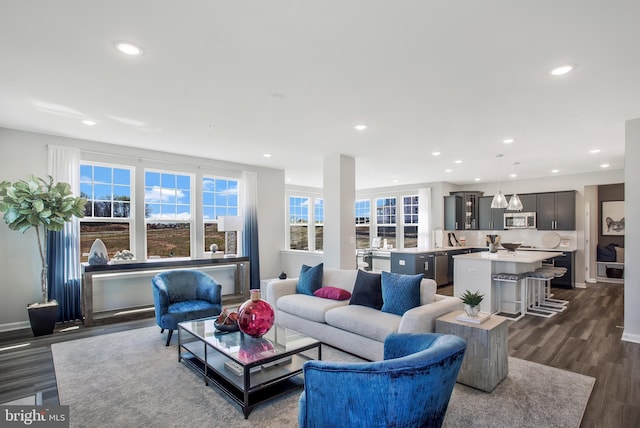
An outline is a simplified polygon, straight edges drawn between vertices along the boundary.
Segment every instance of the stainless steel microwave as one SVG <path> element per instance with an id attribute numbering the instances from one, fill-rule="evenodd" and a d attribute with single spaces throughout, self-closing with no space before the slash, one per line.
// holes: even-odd
<path id="1" fill-rule="evenodd" d="M 514 212 L 512 213 L 504 213 L 504 229 L 536 229 L 536 212 Z"/>

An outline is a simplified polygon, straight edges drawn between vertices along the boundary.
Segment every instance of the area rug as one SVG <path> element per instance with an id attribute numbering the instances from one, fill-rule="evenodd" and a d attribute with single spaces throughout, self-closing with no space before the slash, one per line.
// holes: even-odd
<path id="1" fill-rule="evenodd" d="M 157 327 L 139 329 L 54 344 L 52 350 L 57 381 L 60 404 L 70 405 L 70 427 L 180 427 L 191 426 L 214 427 L 254 427 L 277 428 L 297 426 L 297 409 L 298 391 L 256 407 L 245 421 L 239 408 L 213 387 L 206 387 L 200 376 L 178 361 L 176 344 L 166 347 Z M 578 427 L 595 381 L 590 377 L 509 357 L 509 376 L 490 394 L 456 383 L 445 421 L 444 427 Z M 323 345 L 323 360 L 359 361 L 356 357 Z"/>

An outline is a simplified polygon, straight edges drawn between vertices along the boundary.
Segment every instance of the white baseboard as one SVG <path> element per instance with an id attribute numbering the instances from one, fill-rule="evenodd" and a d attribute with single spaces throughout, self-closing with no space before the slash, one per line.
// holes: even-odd
<path id="1" fill-rule="evenodd" d="M 12 323 L 0 324 L 0 332 L 3 332 L 15 330 L 29 328 L 31 327 L 29 321 L 24 321 L 20 322 L 16 322 Z"/>
<path id="2" fill-rule="evenodd" d="M 587 287 L 586 283 L 577 283 L 577 281 L 575 284 L 575 288 L 587 288 Z"/>
<path id="3" fill-rule="evenodd" d="M 624 341 L 636 343 L 640 344 L 640 335 L 638 334 L 634 334 L 623 332 L 622 337 L 621 339 Z"/>

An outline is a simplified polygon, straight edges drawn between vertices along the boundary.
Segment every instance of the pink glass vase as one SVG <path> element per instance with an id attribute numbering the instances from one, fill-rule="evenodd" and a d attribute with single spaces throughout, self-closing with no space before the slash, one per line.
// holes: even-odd
<path id="1" fill-rule="evenodd" d="M 251 299 L 242 304 L 238 311 L 238 325 L 240 330 L 249 336 L 258 338 L 261 337 L 270 330 L 274 323 L 275 317 L 274 311 L 270 304 L 260 298 L 260 290 L 251 290 Z"/>

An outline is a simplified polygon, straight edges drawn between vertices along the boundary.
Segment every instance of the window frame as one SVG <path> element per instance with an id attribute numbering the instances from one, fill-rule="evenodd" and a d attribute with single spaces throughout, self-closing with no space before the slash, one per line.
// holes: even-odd
<path id="1" fill-rule="evenodd" d="M 80 235 L 80 261 L 85 263 L 82 247 L 82 223 L 100 223 L 127 224 L 129 229 L 128 239 L 129 243 L 127 248 L 112 249 L 111 252 L 114 253 L 121 250 L 126 249 L 136 254 L 135 234 L 136 232 L 135 218 L 136 214 L 135 207 L 136 202 L 135 193 L 135 166 L 95 161 L 84 159 L 80 161 L 79 171 L 79 183 L 82 196 L 82 185 L 88 183 L 83 179 L 82 170 L 82 166 L 87 166 L 105 168 L 128 170 L 129 174 L 129 217 L 113 217 L 113 204 L 111 209 L 111 213 L 109 217 L 105 217 L 85 216 L 79 219 Z M 93 204 L 96 200 L 93 193 L 96 182 L 92 170 L 92 180 L 91 178 L 92 194 L 88 200 Z M 115 186 L 112 175 L 111 187 Z M 112 193 L 110 203 L 114 202 Z M 92 214 L 95 213 L 92 206 Z M 101 185 L 106 183 L 98 182 Z M 109 252 L 109 245 L 107 249 Z"/>

